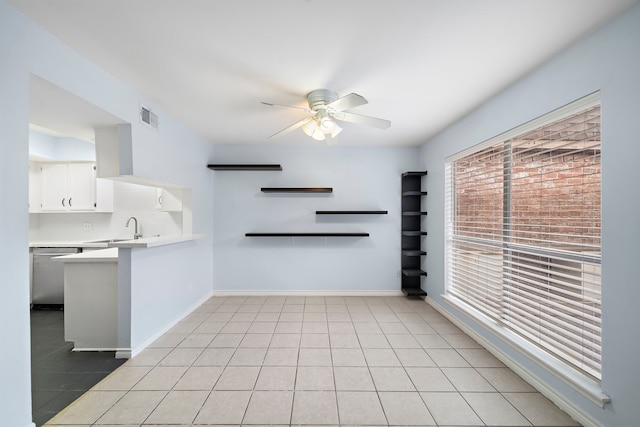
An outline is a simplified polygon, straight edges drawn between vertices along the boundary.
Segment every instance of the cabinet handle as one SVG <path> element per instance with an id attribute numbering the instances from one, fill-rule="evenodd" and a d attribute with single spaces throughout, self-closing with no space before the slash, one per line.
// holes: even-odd
<path id="1" fill-rule="evenodd" d="M 63 198 L 62 201 L 63 202 L 61 202 L 63 207 L 66 207 L 65 203 L 65 199 L 67 198 Z"/>
<path id="2" fill-rule="evenodd" d="M 158 204 L 162 205 L 162 196 L 161 196 L 159 197 L 158 198 Z"/>
<path id="3" fill-rule="evenodd" d="M 72 198 L 71 199 L 70 197 L 68 202 L 70 208 L 72 205 Z"/>

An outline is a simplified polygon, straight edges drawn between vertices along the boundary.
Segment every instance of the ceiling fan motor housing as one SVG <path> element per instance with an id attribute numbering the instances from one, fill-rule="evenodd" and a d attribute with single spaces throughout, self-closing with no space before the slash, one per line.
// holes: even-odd
<path id="1" fill-rule="evenodd" d="M 338 97 L 336 93 L 332 91 L 324 89 L 319 89 L 310 92 L 307 96 L 309 107 L 312 111 L 317 111 L 325 106 L 331 102 L 335 101 Z"/>

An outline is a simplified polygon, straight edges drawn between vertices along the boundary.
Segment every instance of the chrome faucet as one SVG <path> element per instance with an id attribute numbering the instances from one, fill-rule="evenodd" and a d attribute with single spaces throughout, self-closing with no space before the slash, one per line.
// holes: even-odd
<path id="1" fill-rule="evenodd" d="M 126 223 L 126 227 L 128 227 L 131 220 L 134 220 L 135 229 L 134 230 L 134 239 L 138 239 L 142 237 L 142 234 L 139 234 L 138 231 L 138 222 L 136 218 L 132 216 L 132 217 L 129 218 Z"/>

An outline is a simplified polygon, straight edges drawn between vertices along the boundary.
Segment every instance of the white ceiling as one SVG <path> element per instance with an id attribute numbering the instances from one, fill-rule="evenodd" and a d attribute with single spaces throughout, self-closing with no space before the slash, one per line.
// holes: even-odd
<path id="1" fill-rule="evenodd" d="M 152 103 L 214 143 L 253 143 L 290 144 L 311 141 L 300 129 L 270 141 L 268 136 L 306 116 L 302 111 L 264 106 L 260 101 L 306 107 L 305 95 L 313 89 L 328 88 L 342 95 L 354 92 L 364 96 L 370 103 L 351 111 L 391 120 L 392 126 L 385 130 L 346 124 L 338 142 L 343 145 L 418 145 L 583 36 L 623 11 L 638 0 L 214 0 L 5 0 L 66 43 L 149 99 Z"/>

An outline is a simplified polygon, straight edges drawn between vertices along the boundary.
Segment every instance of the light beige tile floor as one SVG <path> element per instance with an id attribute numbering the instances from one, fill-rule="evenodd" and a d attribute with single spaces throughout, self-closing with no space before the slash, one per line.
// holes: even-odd
<path id="1" fill-rule="evenodd" d="M 46 425 L 83 427 L 204 426 L 392 426 L 578 426 L 569 417 L 480 346 L 423 301 L 397 297 L 267 297 L 214 297 L 56 416 Z"/>

